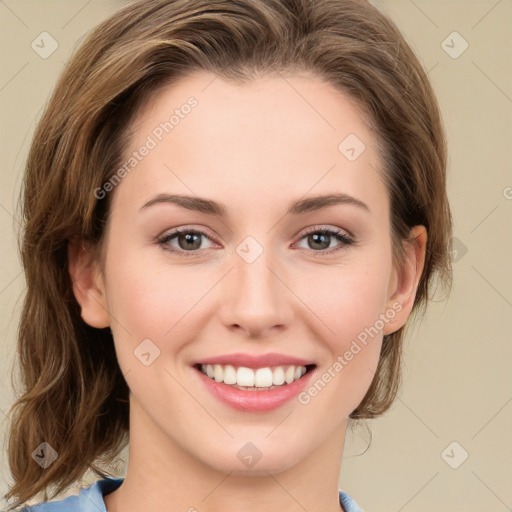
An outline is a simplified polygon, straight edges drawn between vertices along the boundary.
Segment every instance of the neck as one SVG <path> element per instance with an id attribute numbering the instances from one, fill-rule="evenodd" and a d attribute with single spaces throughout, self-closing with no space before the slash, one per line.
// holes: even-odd
<path id="1" fill-rule="evenodd" d="M 210 458 L 206 461 L 193 455 L 155 425 L 130 393 L 130 451 L 126 476 L 121 486 L 104 498 L 108 512 L 133 512 L 143 510 L 158 510 L 162 511 L 181 510 L 189 512 L 254 512 L 264 510 L 279 510 L 285 512 L 303 512 L 307 510 L 323 510 L 327 512 L 339 512 L 341 508 L 338 495 L 339 476 L 346 428 L 346 422 L 306 455 L 293 463 L 294 455 L 277 463 L 268 456 L 265 464 L 265 450 L 260 439 L 258 445 L 262 454 L 261 459 L 248 470 L 241 470 L 238 461 L 228 467 L 223 467 Z M 230 436 L 220 430 L 211 434 L 220 437 L 218 444 L 222 447 L 222 435 L 226 436 L 226 447 Z M 236 446 L 244 446 L 247 442 L 239 441 Z"/>

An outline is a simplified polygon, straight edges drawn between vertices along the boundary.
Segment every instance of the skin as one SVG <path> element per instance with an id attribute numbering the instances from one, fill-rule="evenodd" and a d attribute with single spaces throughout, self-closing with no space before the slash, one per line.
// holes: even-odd
<path id="1" fill-rule="evenodd" d="M 104 497 L 108 512 L 133 512 L 143 510 L 185 510 L 243 512 L 266 510 L 335 512 L 341 509 L 338 499 L 339 476 L 348 417 L 365 396 L 377 366 L 382 337 L 402 327 L 410 314 L 424 259 L 426 232 L 421 225 L 412 230 L 417 243 L 406 245 L 407 261 L 403 268 L 393 268 L 388 193 L 381 176 L 374 132 L 366 125 L 356 104 L 347 96 L 313 75 L 276 75 L 238 84 L 199 71 L 160 91 L 132 124 L 133 135 L 126 157 L 142 145 L 155 128 L 193 95 L 199 104 L 116 186 L 106 232 L 104 269 L 87 246 L 70 244 L 69 267 L 83 320 L 96 328 L 111 327 L 120 366 L 130 389 L 130 455 L 126 478 L 120 488 Z M 307 405 L 294 399 L 275 410 L 258 413 L 237 411 L 211 397 L 190 365 L 198 359 L 237 352 L 256 354 L 277 352 L 305 358 L 316 363 L 317 380 L 346 352 L 357 335 L 398 304 L 401 310 Z M 139 211 L 144 203 L 163 192 L 199 196 L 225 203 L 228 213 L 224 219 L 171 204 L 157 204 Z M 348 203 L 296 215 L 285 215 L 289 203 L 302 198 L 335 192 L 345 193 L 364 202 L 369 210 Z M 177 227 L 206 231 L 192 257 L 169 253 L 155 239 Z M 331 236 L 322 247 L 303 232 L 310 227 L 337 229 L 354 236 L 355 244 L 345 245 Z M 356 134 L 367 148 L 355 161 L 349 161 L 337 148 L 348 134 Z M 132 353 L 144 339 L 151 339 L 161 354 L 147 367 Z M 235 250 L 250 235 L 264 250 L 250 265 Z M 249 440 L 263 454 L 260 460 L 249 469 L 238 459 L 237 453 Z M 185 252 L 190 245 L 176 237 L 166 245 Z M 343 250 L 322 256 L 326 246 Z"/>

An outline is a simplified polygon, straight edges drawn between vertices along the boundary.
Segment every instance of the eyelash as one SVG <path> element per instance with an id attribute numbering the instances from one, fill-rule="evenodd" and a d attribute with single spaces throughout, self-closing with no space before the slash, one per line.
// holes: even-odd
<path id="1" fill-rule="evenodd" d="M 316 253 L 320 256 L 327 256 L 333 253 L 347 249 L 347 246 L 355 244 L 354 240 L 342 231 L 328 228 L 323 228 L 313 227 L 306 231 L 299 241 L 306 237 L 309 234 L 316 233 L 327 234 L 342 243 L 338 246 L 333 248 L 317 251 L 310 249 L 310 252 Z M 168 242 L 177 236 L 183 233 L 191 233 L 204 236 L 212 241 L 210 237 L 203 231 L 187 228 L 178 228 L 158 239 L 157 242 L 166 251 L 186 257 L 195 257 L 200 250 L 185 251 L 172 248 L 168 245 Z"/>

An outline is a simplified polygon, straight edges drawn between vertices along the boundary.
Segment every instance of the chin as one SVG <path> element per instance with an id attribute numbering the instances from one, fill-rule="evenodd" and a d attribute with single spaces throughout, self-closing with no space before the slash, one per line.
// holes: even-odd
<path id="1" fill-rule="evenodd" d="M 256 442 L 253 446 L 249 442 L 243 444 L 242 450 L 238 447 L 222 451 L 212 458 L 205 460 L 204 457 L 199 458 L 207 465 L 219 472 L 242 476 L 267 476 L 281 473 L 289 469 L 299 462 L 301 458 L 301 453 L 296 450 L 282 450 L 273 449 L 269 446 L 260 450 L 255 448 Z"/>

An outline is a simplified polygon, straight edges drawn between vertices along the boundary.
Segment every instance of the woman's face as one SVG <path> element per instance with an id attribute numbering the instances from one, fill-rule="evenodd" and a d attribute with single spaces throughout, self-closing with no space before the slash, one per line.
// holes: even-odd
<path id="1" fill-rule="evenodd" d="M 376 371 L 383 334 L 399 329 L 411 308 L 411 283 L 393 269 L 390 230 L 390 205 L 375 145 L 376 141 L 351 99 L 312 75 L 262 78 L 241 85 L 198 71 L 172 86 L 162 89 L 132 125 L 132 138 L 124 159 L 128 164 L 119 183 L 113 187 L 111 211 L 106 234 L 104 275 L 96 274 L 96 300 L 82 300 L 82 316 L 90 325 L 111 327 L 119 363 L 131 392 L 131 430 L 143 431 L 147 444 L 157 443 L 161 453 L 181 453 L 220 471 L 254 474 L 284 470 L 328 447 L 342 443 L 348 416 L 362 400 Z M 219 381 L 226 378 L 249 385 L 254 374 L 258 385 L 267 386 L 269 377 L 277 385 L 271 390 L 241 390 Z M 280 384 L 301 362 L 309 371 L 293 384 Z M 214 359 L 222 363 L 211 378 L 202 374 L 198 366 Z M 271 360 L 256 359 L 273 353 Z"/>

